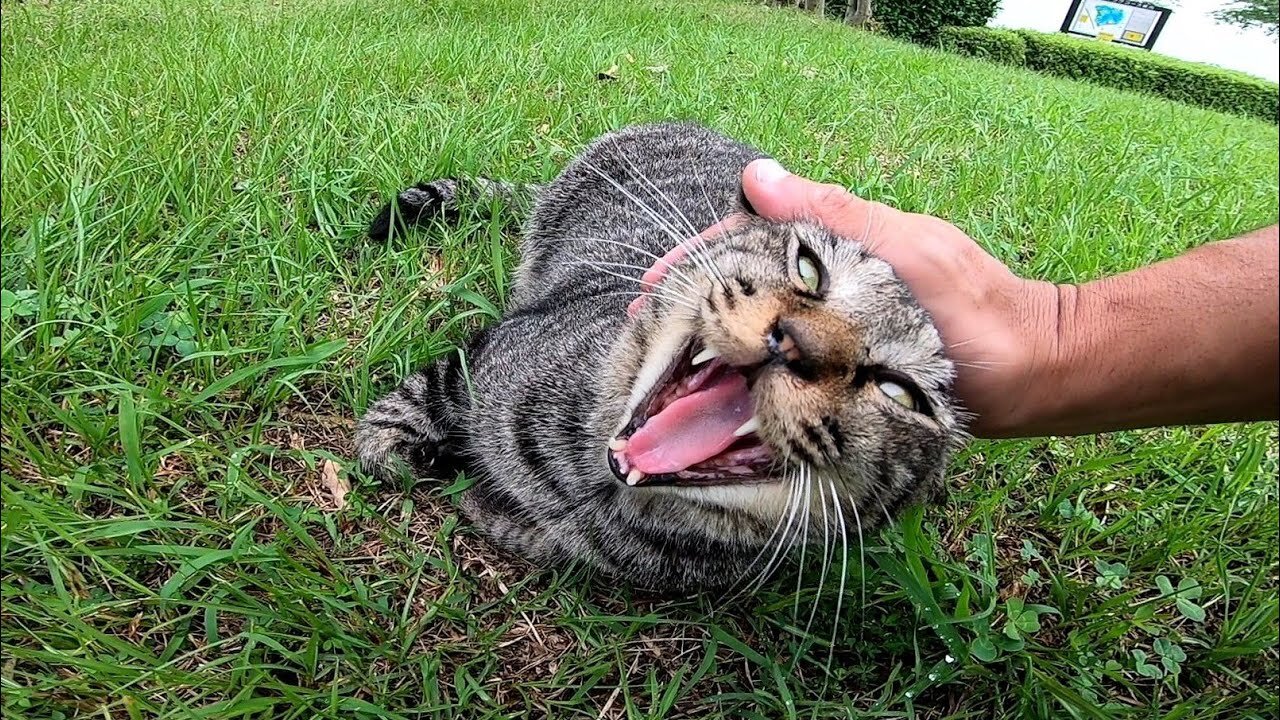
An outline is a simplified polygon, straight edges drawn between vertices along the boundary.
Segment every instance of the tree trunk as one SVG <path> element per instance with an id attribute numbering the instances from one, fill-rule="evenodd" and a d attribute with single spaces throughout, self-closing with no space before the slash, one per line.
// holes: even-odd
<path id="1" fill-rule="evenodd" d="M 872 11 L 872 0 L 849 0 L 847 7 L 846 5 L 845 22 L 848 24 L 857 27 L 864 26 L 871 17 Z"/>

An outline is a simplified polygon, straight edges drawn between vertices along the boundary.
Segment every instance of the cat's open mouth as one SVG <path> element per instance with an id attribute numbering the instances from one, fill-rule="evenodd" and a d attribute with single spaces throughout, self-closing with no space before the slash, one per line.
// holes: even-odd
<path id="1" fill-rule="evenodd" d="M 610 441 L 609 465 L 618 478 L 633 486 L 670 485 L 710 485 L 768 481 L 774 455 L 759 437 L 746 368 L 737 368 L 702 350 L 700 342 L 693 338 L 645 397 L 617 439 Z"/>

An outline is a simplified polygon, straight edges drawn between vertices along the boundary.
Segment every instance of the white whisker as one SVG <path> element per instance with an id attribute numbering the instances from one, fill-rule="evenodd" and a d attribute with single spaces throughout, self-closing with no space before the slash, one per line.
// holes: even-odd
<path id="1" fill-rule="evenodd" d="M 764 542 L 754 558 L 740 574 L 726 592 L 738 588 L 737 592 L 723 599 L 727 603 L 741 596 L 741 592 L 745 590 L 749 583 L 739 588 L 739 585 L 768 549 L 782 527 L 786 512 L 780 513 L 772 532 L 768 539 Z"/>
<path id="2" fill-rule="evenodd" d="M 685 224 L 688 229 L 688 238 L 692 238 L 698 235 L 701 231 L 694 227 L 687 217 L 656 185 L 640 172 L 634 170 L 633 177 L 647 184 L 679 217 Z M 709 257 L 695 245 L 686 246 L 689 257 L 723 287 L 727 287 L 726 281 Z M 627 160 L 624 154 L 620 152 L 618 156 L 629 168 L 633 168 Z M 713 219 L 715 214 L 713 209 L 712 215 Z M 654 197 L 651 192 L 650 197 Z"/>
<path id="3" fill-rule="evenodd" d="M 817 484 L 822 512 L 823 536 L 823 557 L 818 586 L 811 611 L 805 627 L 805 636 L 809 634 L 817 612 L 832 556 L 833 547 L 830 541 L 830 529 L 827 507 L 826 494 L 823 488 L 823 484 L 820 480 Z"/>
<path id="4" fill-rule="evenodd" d="M 807 466 L 802 467 L 804 515 L 799 529 L 801 545 L 793 606 L 793 624 L 798 625 L 798 615 L 802 584 L 804 576 L 805 563 L 810 526 L 811 502 L 811 481 L 812 477 L 811 468 Z"/>
<path id="5" fill-rule="evenodd" d="M 654 194 L 650 193 L 650 199 L 659 199 L 674 211 L 678 217 L 685 225 L 689 233 L 689 238 L 697 235 L 698 231 L 680 209 L 646 176 L 632 165 L 615 141 L 615 149 L 618 150 L 617 156 L 626 166 L 632 177 L 647 185 L 657 194 L 658 198 L 654 198 Z"/>
<path id="6" fill-rule="evenodd" d="M 649 216 L 654 222 L 657 227 L 667 233 L 672 240 L 678 244 L 688 238 L 682 238 L 674 228 L 650 206 L 637 197 L 612 177 L 584 159 L 584 164 L 603 179 L 610 184 Z"/>
<path id="7" fill-rule="evenodd" d="M 588 236 L 565 236 L 560 240 L 569 241 L 579 240 L 584 241 L 606 243 L 635 251 L 655 260 L 661 260 L 661 257 L 636 245 L 604 238 Z"/>
<path id="8" fill-rule="evenodd" d="M 829 488 L 835 501 L 834 507 L 841 538 L 841 568 L 835 615 L 831 637 L 827 665 L 827 670 L 830 671 L 830 664 L 833 659 L 836 635 L 840 622 L 847 579 L 848 541 L 847 532 L 840 500 L 834 482 L 829 480 Z"/>
<path id="9" fill-rule="evenodd" d="M 866 579 L 865 546 L 860 518 L 856 500 L 850 496 L 850 504 L 854 514 L 859 544 L 860 578 L 860 608 L 866 608 Z M 860 633 L 865 624 L 866 623 L 860 623 Z"/>
<path id="10" fill-rule="evenodd" d="M 591 297 L 625 296 L 630 297 L 649 296 L 661 301 L 666 301 L 678 305 L 687 309 L 696 314 L 700 309 L 679 298 L 668 295 L 661 295 L 638 291 L 618 291 L 614 292 L 597 293 Z"/>
<path id="11" fill-rule="evenodd" d="M 757 592 L 776 568 L 775 565 L 779 560 L 782 550 L 790 544 L 791 529 L 800 502 L 798 476 L 793 474 L 791 485 L 786 526 L 771 558 L 752 587 L 752 593 Z"/>
<path id="12" fill-rule="evenodd" d="M 637 269 L 643 272 L 650 268 L 629 264 L 610 261 L 588 260 L 569 255 L 572 260 L 565 265 L 581 265 L 601 269 L 608 267 L 614 267 L 628 269 Z M 697 288 L 693 285 L 691 280 L 673 271 L 668 276 L 666 280 L 671 282 L 678 283 L 680 287 L 696 292 Z M 650 287 L 640 276 L 633 279 L 643 287 Z"/>

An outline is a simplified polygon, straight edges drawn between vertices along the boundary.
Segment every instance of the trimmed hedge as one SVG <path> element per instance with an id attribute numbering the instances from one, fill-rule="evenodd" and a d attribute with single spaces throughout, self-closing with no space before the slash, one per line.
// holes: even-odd
<path id="1" fill-rule="evenodd" d="M 1055 34 L 1024 30 L 1012 31 L 995 28 L 947 28 L 938 38 L 942 47 L 958 53 L 1025 67 L 1048 74 L 1086 81 L 1123 90 L 1136 91 L 1206 108 L 1259 118 L 1274 123 L 1280 122 L 1280 85 L 1238 72 L 1184 61 L 1127 47 Z M 1017 35 L 1022 41 L 1021 49 L 1009 36 Z"/>
<path id="2" fill-rule="evenodd" d="M 939 37 L 940 44 L 944 49 L 961 54 L 1011 65 L 1024 65 L 1026 61 L 1027 44 L 1023 37 L 1015 31 L 983 27 L 947 27 L 942 30 Z"/>
<path id="3" fill-rule="evenodd" d="M 1000 0 L 872 0 L 871 24 L 879 31 L 892 36 L 927 45 L 936 45 L 943 29 L 949 26 L 984 26 L 996 13 Z M 825 7 L 828 16 L 835 19 L 843 19 L 848 0 L 827 0 Z"/>

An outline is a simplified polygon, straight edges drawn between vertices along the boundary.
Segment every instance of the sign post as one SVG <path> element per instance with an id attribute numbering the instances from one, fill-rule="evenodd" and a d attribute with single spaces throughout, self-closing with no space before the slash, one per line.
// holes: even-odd
<path id="1" fill-rule="evenodd" d="M 1171 9 L 1139 0 L 1074 0 L 1061 27 L 1061 32 L 1150 50 L 1171 14 Z"/>

